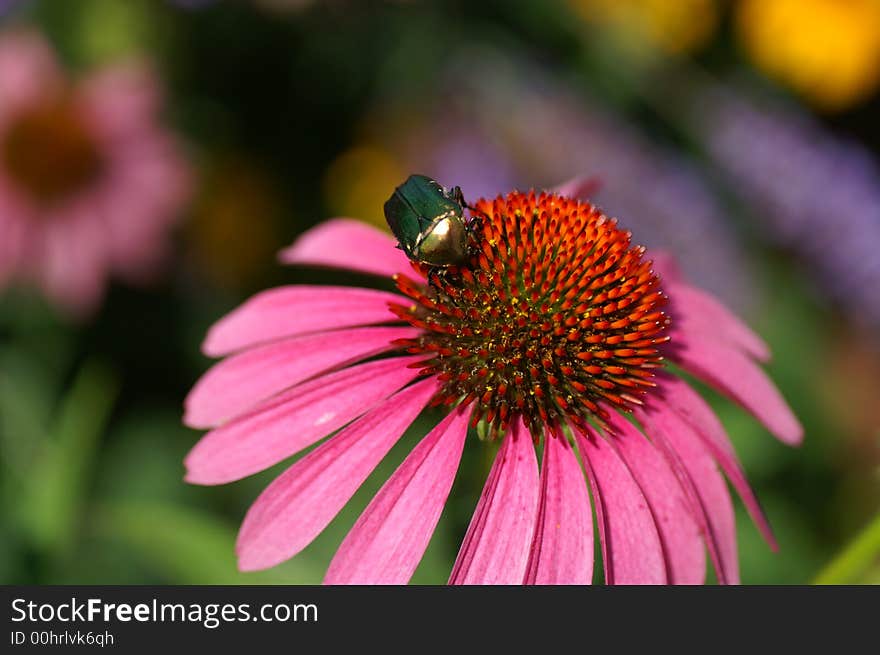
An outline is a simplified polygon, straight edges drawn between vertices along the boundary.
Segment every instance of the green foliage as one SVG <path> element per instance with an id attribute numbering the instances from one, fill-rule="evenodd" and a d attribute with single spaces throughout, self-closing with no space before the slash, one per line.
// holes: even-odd
<path id="1" fill-rule="evenodd" d="M 183 584 L 267 584 L 272 582 L 299 583 L 305 575 L 305 571 L 289 570 L 281 577 L 266 573 L 244 575 L 237 572 L 234 553 L 236 527 L 230 522 L 221 519 L 209 512 L 179 504 L 143 501 L 109 501 L 95 507 L 90 518 L 95 533 L 127 550 L 166 583 Z"/>

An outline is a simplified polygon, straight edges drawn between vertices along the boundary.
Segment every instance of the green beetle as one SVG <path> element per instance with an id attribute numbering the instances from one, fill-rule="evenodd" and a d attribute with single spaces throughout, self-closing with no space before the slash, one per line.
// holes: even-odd
<path id="1" fill-rule="evenodd" d="M 468 257 L 468 230 L 464 214 L 466 204 L 459 186 L 448 191 L 434 180 L 424 175 L 410 175 L 405 182 L 398 187 L 384 205 L 385 216 L 391 230 L 398 240 L 399 246 L 411 260 L 433 266 L 444 267 L 461 263 Z"/>

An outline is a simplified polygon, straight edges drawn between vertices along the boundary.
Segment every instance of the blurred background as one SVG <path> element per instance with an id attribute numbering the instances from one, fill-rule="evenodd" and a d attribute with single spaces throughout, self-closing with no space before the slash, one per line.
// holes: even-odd
<path id="1" fill-rule="evenodd" d="M 183 396 L 210 363 L 198 349 L 208 325 L 253 293 L 269 286 L 296 282 L 369 283 L 341 273 L 282 267 L 274 255 L 304 230 L 331 216 L 354 216 L 383 227 L 382 202 L 407 174 L 417 171 L 463 189 L 468 199 L 520 188 L 551 186 L 583 174 L 597 177 L 596 202 L 633 232 L 635 241 L 674 252 L 690 279 L 724 299 L 766 338 L 775 354 L 768 370 L 806 427 L 805 444 L 796 450 L 779 444 L 744 412 L 710 394 L 777 533 L 781 551 L 772 553 L 737 506 L 744 583 L 880 582 L 880 15 L 880 0 L 529 0 L 359 2 L 355 0 L 1 0 L 0 13 L 0 581 L 7 583 L 317 583 L 347 529 L 431 420 L 417 423 L 325 533 L 297 558 L 261 574 L 238 574 L 232 546 L 246 508 L 281 467 L 228 486 L 205 488 L 184 484 L 182 459 L 200 435 L 180 425 Z M 489 465 L 479 448 L 468 448 L 451 499 L 414 582 L 445 582 Z"/>

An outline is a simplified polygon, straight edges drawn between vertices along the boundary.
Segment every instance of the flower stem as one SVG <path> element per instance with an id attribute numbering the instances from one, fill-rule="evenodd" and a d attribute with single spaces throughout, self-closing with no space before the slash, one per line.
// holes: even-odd
<path id="1" fill-rule="evenodd" d="M 814 584 L 840 584 L 857 583 L 867 571 L 871 565 L 880 560 L 880 513 L 878 513 L 865 529 L 835 558 L 824 568 L 814 580 Z"/>

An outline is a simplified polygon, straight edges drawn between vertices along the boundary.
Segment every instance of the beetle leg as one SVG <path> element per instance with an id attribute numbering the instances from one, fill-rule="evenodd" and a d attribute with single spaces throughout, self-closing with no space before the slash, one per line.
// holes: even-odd
<path id="1" fill-rule="evenodd" d="M 451 196 L 454 201 L 460 205 L 464 207 L 468 206 L 464 198 L 462 190 L 459 186 L 454 186 L 451 191 Z"/>

